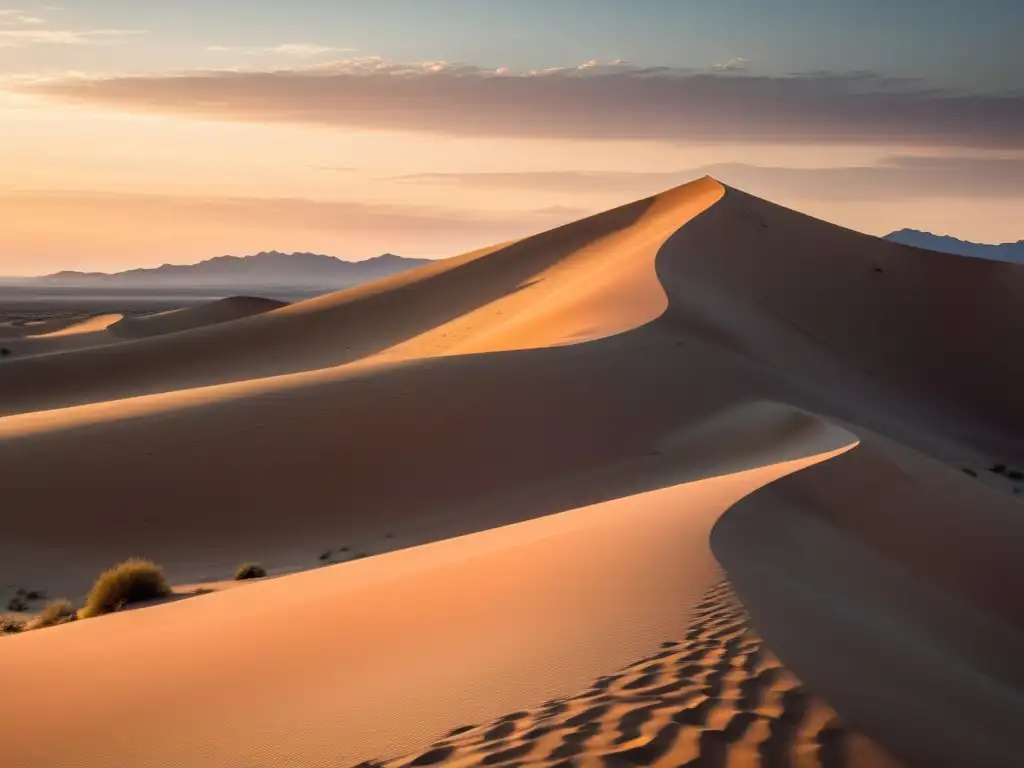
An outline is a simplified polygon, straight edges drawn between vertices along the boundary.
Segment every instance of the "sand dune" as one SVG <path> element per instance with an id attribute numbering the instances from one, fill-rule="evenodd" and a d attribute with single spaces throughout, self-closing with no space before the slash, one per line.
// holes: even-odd
<path id="1" fill-rule="evenodd" d="M 104 314 L 84 317 L 68 317 L 18 325 L 8 324 L 0 335 L 6 347 L 17 359 L 55 352 L 91 349 L 133 340 L 174 333 L 244 318 L 284 307 L 287 303 L 265 298 L 238 296 L 211 301 L 194 306 L 147 315 Z M 67 370 L 85 365 L 80 357 Z"/>
<path id="2" fill-rule="evenodd" d="M 10 326 L 11 335 L 4 338 L 4 346 L 18 357 L 81 349 L 117 342 L 107 331 L 113 325 L 121 321 L 123 316 L 119 314 L 103 314 L 78 319 L 72 318 L 64 318 L 18 326 Z"/>
<path id="3" fill-rule="evenodd" d="M 117 336 L 127 339 L 136 339 L 179 332 L 256 315 L 284 307 L 287 303 L 269 299 L 256 297 L 236 296 L 209 302 L 195 306 L 138 317 L 126 317 L 110 326 L 110 331 Z"/>
<path id="4" fill-rule="evenodd" d="M 315 766 L 374 759 L 465 764 L 559 763 L 563 741 L 587 744 L 575 757 L 587 765 L 617 752 L 612 764 L 675 765 L 700 751 L 707 765 L 767 755 L 781 764 L 1013 765 L 1022 691 L 1020 585 L 1012 558 L 1021 540 L 1020 503 L 947 465 L 1024 464 L 1022 386 L 1024 269 L 906 248 L 834 227 L 705 180 L 526 239 L 474 252 L 378 282 L 227 322 L 191 328 L 178 313 L 147 320 L 169 330 L 115 345 L 5 361 L 0 385 L 0 479 L 4 492 L 0 582 L 79 597 L 97 571 L 128 554 L 154 557 L 178 584 L 224 579 L 240 561 L 258 559 L 278 573 L 318 566 L 320 553 L 378 555 L 199 597 L 0 639 L 0 668 L 21 696 L 0 703 L 0 718 L 24 737 L 5 750 L 11 765 Z M 509 718 L 495 739 L 473 730 L 428 749 L 452 729 L 484 723 L 564 697 L 699 630 L 701 597 L 720 579 L 720 564 L 752 617 L 722 649 L 698 647 L 731 667 L 761 642 L 789 668 L 751 710 L 734 703 L 746 677 L 708 693 L 713 670 L 667 680 L 666 670 L 619 680 L 595 718 L 568 702 L 543 745 Z M 807 687 L 804 710 L 779 703 L 800 679 Z M 61 680 L 62 698 L 34 682 L 41 668 Z M 677 683 L 683 699 L 656 706 L 660 687 Z M 62 739 L 29 737 L 58 721 Z M 710 721 L 680 722 L 696 706 Z"/>

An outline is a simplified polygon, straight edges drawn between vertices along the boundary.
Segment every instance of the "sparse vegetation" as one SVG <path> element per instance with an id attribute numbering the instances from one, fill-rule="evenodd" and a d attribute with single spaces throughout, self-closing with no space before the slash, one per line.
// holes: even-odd
<path id="1" fill-rule="evenodd" d="M 6 357 L 10 355 L 11 354 L 11 350 L 5 347 L 4 348 L 0 348 L 0 356 Z"/>
<path id="2" fill-rule="evenodd" d="M 28 603 L 22 596 L 17 595 L 8 600 L 6 607 L 8 611 L 21 612 L 28 610 Z"/>
<path id="3" fill-rule="evenodd" d="M 0 635 L 9 634 L 15 634 L 24 630 L 26 622 L 22 619 L 13 617 L 0 617 Z"/>
<path id="4" fill-rule="evenodd" d="M 332 550 L 327 550 L 319 555 L 319 561 L 325 561 L 329 560 L 332 554 Z"/>
<path id="5" fill-rule="evenodd" d="M 989 469 L 990 472 L 1003 475 L 1009 479 L 1015 481 L 1024 480 L 1024 471 L 1009 468 L 1008 466 L 1002 463 L 994 463 Z"/>
<path id="6" fill-rule="evenodd" d="M 969 467 L 963 467 L 962 470 L 964 473 L 972 477 L 977 477 L 977 472 Z"/>
<path id="7" fill-rule="evenodd" d="M 246 563 L 238 568 L 234 576 L 234 580 L 241 580 L 261 578 L 267 575 L 265 568 L 260 563 Z"/>
<path id="8" fill-rule="evenodd" d="M 64 599 L 57 599 L 49 603 L 32 623 L 32 629 L 54 626 L 76 620 L 77 615 L 71 601 Z"/>
<path id="9" fill-rule="evenodd" d="M 89 618 L 117 611 L 125 605 L 167 596 L 171 594 L 171 588 L 166 579 L 161 567 L 147 560 L 139 559 L 129 559 L 101 574 L 91 589 L 84 606 L 78 613 L 79 618 Z"/>

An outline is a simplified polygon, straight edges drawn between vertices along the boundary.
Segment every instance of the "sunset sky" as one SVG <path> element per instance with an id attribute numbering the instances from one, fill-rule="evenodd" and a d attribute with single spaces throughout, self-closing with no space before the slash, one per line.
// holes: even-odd
<path id="1" fill-rule="evenodd" d="M 315 251 L 358 260 L 386 252 L 437 258 L 554 226 L 710 173 L 722 181 L 825 219 L 875 235 L 908 226 L 990 243 L 1024 238 L 1024 68 L 1019 65 L 1024 6 L 1019 0 L 863 0 L 847 3 L 804 0 L 374 0 L 179 0 L 173 3 L 91 0 L 3 7 L 0 0 L 0 275 L 38 274 L 63 269 L 111 270 L 266 250 Z"/>

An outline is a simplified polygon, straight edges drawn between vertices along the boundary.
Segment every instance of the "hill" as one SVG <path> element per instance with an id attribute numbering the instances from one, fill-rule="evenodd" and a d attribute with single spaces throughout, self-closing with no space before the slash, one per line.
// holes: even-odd
<path id="1" fill-rule="evenodd" d="M 242 290 L 268 287 L 281 288 L 342 287 L 370 281 L 428 263 L 426 259 L 407 258 L 388 253 L 357 263 L 321 254 L 268 251 L 246 256 L 219 256 L 195 264 L 179 265 L 167 264 L 154 268 L 136 269 L 115 273 L 64 271 L 36 278 L 32 282 L 38 285 L 67 287 L 216 288 Z"/>
<path id="2" fill-rule="evenodd" d="M 886 240 L 929 250 L 986 259 L 1024 264 L 1024 240 L 999 244 L 985 244 L 961 240 L 950 236 L 938 235 L 913 229 L 903 229 L 884 236 Z"/>

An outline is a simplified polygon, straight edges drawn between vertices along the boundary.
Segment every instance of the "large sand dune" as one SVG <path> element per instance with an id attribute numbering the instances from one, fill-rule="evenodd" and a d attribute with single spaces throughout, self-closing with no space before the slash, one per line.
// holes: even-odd
<path id="1" fill-rule="evenodd" d="M 1024 464 L 1022 386 L 1024 269 L 924 252 L 846 231 L 704 180 L 526 239 L 485 249 L 363 286 L 228 322 L 134 334 L 133 341 L 0 362 L 0 482 L 4 495 L 0 582 L 81 597 L 95 572 L 128 555 L 152 556 L 178 584 L 224 579 L 240 561 L 258 559 L 280 573 L 318 566 L 320 553 L 383 554 L 208 595 L 0 639 L 0 674 L 20 695 L 0 702 L 1 722 L 22 736 L 4 749 L 11 766 L 321 766 L 410 754 L 412 764 L 481 760 L 476 732 L 416 753 L 449 731 L 579 693 L 591 682 L 692 633 L 701 597 L 726 571 L 767 647 L 830 708 L 850 727 L 850 764 L 1012 765 L 1022 701 L 1022 580 L 1012 558 L 1024 539 L 1020 503 L 947 465 Z M 724 707 L 753 730 L 683 714 L 700 700 L 655 710 L 603 742 L 605 720 L 565 707 L 564 728 L 589 728 L 578 758 L 676 766 L 686 754 L 830 763 L 830 714 L 808 731 L 766 694 L 758 708 Z M 501 726 L 505 763 L 543 763 L 528 731 Z M 645 682 L 599 694 L 611 713 L 641 706 L 630 692 L 674 683 L 654 674 Z M 725 702 L 710 667 L 674 689 Z M 758 641 L 748 634 L 709 654 L 739 668 Z"/>

